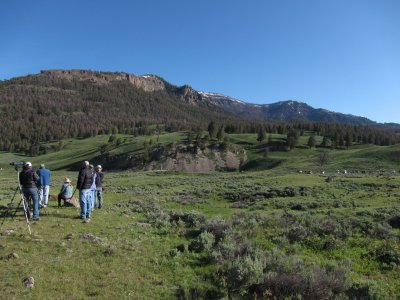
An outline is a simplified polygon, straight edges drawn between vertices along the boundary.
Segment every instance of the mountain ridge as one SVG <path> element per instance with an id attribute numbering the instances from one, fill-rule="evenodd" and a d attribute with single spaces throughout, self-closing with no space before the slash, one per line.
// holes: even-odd
<path id="1" fill-rule="evenodd" d="M 83 82 L 88 81 L 96 85 L 106 85 L 116 81 L 127 82 L 133 86 L 147 92 L 154 92 L 165 91 L 174 93 L 182 100 L 192 105 L 205 104 L 210 104 L 220 108 L 230 113 L 239 118 L 263 121 L 281 121 L 285 122 L 294 121 L 333 122 L 346 123 L 356 125 L 364 125 L 400 129 L 400 124 L 391 122 L 385 123 L 379 123 L 362 116 L 331 111 L 323 108 L 315 108 L 302 101 L 294 100 L 286 100 L 270 103 L 258 104 L 252 103 L 218 93 L 199 91 L 193 89 L 190 85 L 176 86 L 170 83 L 161 77 L 153 74 L 137 75 L 124 72 L 107 72 L 78 69 L 55 69 L 51 70 L 43 70 L 39 73 L 21 77 L 12 78 L 2 82 L 9 82 L 18 79 L 34 76 L 43 76 L 47 77 L 51 80 L 65 80 L 69 81 L 78 80 Z"/>

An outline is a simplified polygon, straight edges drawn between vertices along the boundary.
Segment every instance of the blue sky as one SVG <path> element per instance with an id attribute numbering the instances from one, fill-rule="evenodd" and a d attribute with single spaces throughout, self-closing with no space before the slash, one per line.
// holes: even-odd
<path id="1" fill-rule="evenodd" d="M 156 74 L 177 85 L 189 84 L 198 91 L 219 92 L 251 103 L 271 103 L 283 100 L 296 100 L 305 102 L 314 107 L 363 116 L 379 122 L 400 122 L 400 1 L 394 0 L 220 0 L 148 0 L 144 1 L 104 0 L 64 0 L 37 0 L 33 1 L 1 0 L 0 8 L 0 80 L 36 73 L 46 69 L 88 69 L 100 71 L 123 71 L 134 74 Z"/>

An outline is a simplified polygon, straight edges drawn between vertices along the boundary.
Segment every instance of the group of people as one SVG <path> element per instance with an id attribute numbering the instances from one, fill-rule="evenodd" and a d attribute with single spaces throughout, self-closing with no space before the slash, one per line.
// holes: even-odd
<path id="1" fill-rule="evenodd" d="M 103 208 L 102 184 L 104 176 L 101 165 L 94 166 L 90 165 L 88 161 L 84 161 L 78 175 L 77 188 L 79 191 L 79 202 L 81 210 L 80 216 L 85 223 L 90 222 L 91 211 L 96 208 Z M 41 164 L 40 168 L 35 172 L 30 162 L 26 162 L 23 166 L 23 170 L 19 174 L 19 180 L 25 200 L 32 199 L 33 203 L 33 213 L 32 220 L 39 221 L 39 207 L 46 208 L 48 204 L 51 178 L 51 171 L 45 168 L 45 164 Z M 60 201 L 64 201 L 64 206 L 73 205 L 73 188 L 70 178 L 66 177 L 58 195 L 58 207 L 62 206 Z"/>

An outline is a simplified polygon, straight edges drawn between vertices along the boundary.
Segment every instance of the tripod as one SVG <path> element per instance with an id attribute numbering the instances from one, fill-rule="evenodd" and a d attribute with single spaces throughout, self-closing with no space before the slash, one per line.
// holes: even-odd
<path id="1" fill-rule="evenodd" d="M 11 209 L 12 205 L 13 202 L 16 197 L 17 193 L 19 192 L 20 197 L 20 201 L 12 215 L 13 220 L 22 202 L 23 206 L 25 219 L 28 227 L 29 232 L 30 236 L 32 234 L 29 222 L 30 214 L 28 203 L 28 202 L 22 190 L 19 179 L 19 173 L 18 164 L 17 166 L 16 164 L 15 169 L 17 172 L 17 178 L 18 186 L 15 191 L 14 195 L 11 201 L 8 205 L 8 206 L 7 210 L 3 213 L 4 218 L 0 226 L 1 229 L 6 217 Z"/>

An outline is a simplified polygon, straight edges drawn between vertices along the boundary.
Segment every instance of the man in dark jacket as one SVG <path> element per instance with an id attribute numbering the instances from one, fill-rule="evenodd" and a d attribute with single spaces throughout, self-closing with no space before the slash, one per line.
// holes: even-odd
<path id="1" fill-rule="evenodd" d="M 77 183 L 77 188 L 79 191 L 79 196 L 81 211 L 80 216 L 84 223 L 90 222 L 91 204 L 91 186 L 93 182 L 93 173 L 89 170 L 89 161 L 84 161 L 79 172 Z"/>
<path id="2" fill-rule="evenodd" d="M 97 165 L 95 169 L 97 175 L 96 178 L 96 194 L 97 198 L 98 208 L 102 208 L 103 204 L 102 191 L 102 184 L 104 175 L 102 171 L 102 167 L 101 165 Z"/>
<path id="3" fill-rule="evenodd" d="M 31 196 L 33 200 L 33 215 L 32 220 L 39 221 L 39 203 L 37 186 L 39 179 L 39 177 L 34 170 L 30 162 L 26 162 L 23 167 L 23 170 L 20 172 L 19 177 L 20 184 L 26 201 L 28 201 Z"/>

